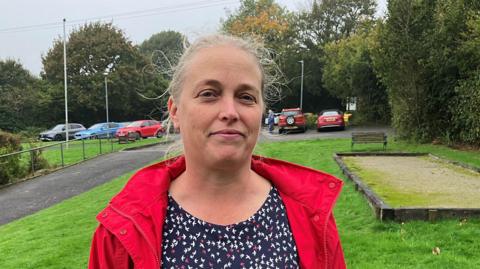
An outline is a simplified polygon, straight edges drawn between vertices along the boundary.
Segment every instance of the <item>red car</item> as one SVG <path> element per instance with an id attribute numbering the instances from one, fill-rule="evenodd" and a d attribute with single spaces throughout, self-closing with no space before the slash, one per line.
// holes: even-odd
<path id="1" fill-rule="evenodd" d="M 301 109 L 299 108 L 292 108 L 288 109 L 282 109 L 282 111 L 279 117 L 278 125 L 279 127 L 279 132 L 280 134 L 287 131 L 298 130 L 302 132 L 306 132 L 306 120 L 304 115 Z"/>
<path id="2" fill-rule="evenodd" d="M 320 131 L 323 129 L 330 128 L 337 128 L 343 130 L 345 129 L 345 124 L 344 117 L 342 112 L 338 110 L 333 109 L 331 110 L 325 110 L 320 113 L 318 117 L 317 124 L 317 130 Z"/>
<path id="3" fill-rule="evenodd" d="M 160 137 L 164 134 L 164 130 L 160 122 L 153 120 L 138 120 L 131 123 L 124 127 L 118 129 L 115 135 L 115 137 L 119 138 L 124 137 L 134 137 L 136 141 L 141 138 L 151 137 L 155 136 Z"/>

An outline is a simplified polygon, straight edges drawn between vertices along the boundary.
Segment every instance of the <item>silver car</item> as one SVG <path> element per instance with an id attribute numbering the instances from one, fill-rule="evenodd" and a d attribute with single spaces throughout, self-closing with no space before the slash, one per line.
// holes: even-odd
<path id="1" fill-rule="evenodd" d="M 65 124 L 59 124 L 57 125 L 51 129 L 40 133 L 38 138 L 43 141 L 56 141 L 65 140 L 66 137 Z M 75 134 L 76 133 L 80 131 L 86 130 L 86 129 L 82 124 L 74 123 L 69 123 L 68 133 L 69 137 L 73 139 Z"/>

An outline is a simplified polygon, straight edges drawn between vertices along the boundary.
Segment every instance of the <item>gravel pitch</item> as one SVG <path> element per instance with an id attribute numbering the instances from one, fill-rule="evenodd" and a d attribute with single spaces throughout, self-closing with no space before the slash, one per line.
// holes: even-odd
<path id="1" fill-rule="evenodd" d="M 360 172 L 368 175 L 361 179 L 366 183 L 389 204 L 399 206 L 438 208 L 480 208 L 480 173 L 458 166 L 428 157 L 372 156 L 363 156 L 361 157 L 345 157 L 344 160 L 348 163 L 353 164 Z"/>

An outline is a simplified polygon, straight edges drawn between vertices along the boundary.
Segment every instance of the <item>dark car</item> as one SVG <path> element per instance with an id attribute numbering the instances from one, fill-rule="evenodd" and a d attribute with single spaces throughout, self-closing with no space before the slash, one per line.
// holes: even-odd
<path id="1" fill-rule="evenodd" d="M 55 141 L 65 140 L 66 138 L 66 131 L 65 124 L 59 124 L 54 127 L 46 131 L 40 133 L 38 138 L 43 141 Z M 76 133 L 80 131 L 86 130 L 86 129 L 82 124 L 74 123 L 69 123 L 68 127 L 68 135 L 70 139 L 73 139 Z"/>
<path id="2" fill-rule="evenodd" d="M 332 128 L 344 130 L 345 129 L 345 125 L 344 116 L 342 112 L 338 110 L 334 109 L 330 109 L 328 110 L 324 110 L 320 112 L 317 120 L 317 130 L 320 131 L 323 129 L 332 129 Z"/>
<path id="3" fill-rule="evenodd" d="M 296 130 L 301 132 L 305 132 L 306 130 L 306 119 L 301 109 L 299 108 L 290 108 L 288 109 L 282 109 L 281 116 L 280 114 L 278 123 L 279 129 L 279 134 L 283 133 L 287 131 L 292 131 Z"/>

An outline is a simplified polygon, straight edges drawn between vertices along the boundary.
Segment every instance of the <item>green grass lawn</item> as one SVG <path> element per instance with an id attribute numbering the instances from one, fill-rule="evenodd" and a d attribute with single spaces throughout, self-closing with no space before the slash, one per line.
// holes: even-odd
<path id="1" fill-rule="evenodd" d="M 466 221 L 450 220 L 433 223 L 414 221 L 403 224 L 391 222 L 380 222 L 374 217 L 370 208 L 363 197 L 355 191 L 352 183 L 347 181 L 335 209 L 335 214 L 347 262 L 348 268 L 480 268 L 480 220 L 470 219 Z M 130 174 L 116 179 L 92 190 L 32 215 L 0 227 L 0 268 L 85 268 L 87 264 L 91 235 L 97 225 L 94 217 L 107 203 L 110 198 L 123 187 Z M 332 158 L 333 153 L 350 151 L 350 139 L 345 139 L 271 143 L 258 145 L 257 153 L 320 169 L 343 178 L 338 167 Z M 431 152 L 437 155 L 451 159 L 468 162 L 472 165 L 480 166 L 479 153 L 455 151 L 442 146 L 422 145 L 411 145 L 400 142 L 391 142 L 388 147 L 389 151 Z M 372 151 L 381 149 L 380 145 L 360 145 L 356 150 Z M 440 255 L 432 255 L 433 247 L 439 247 L 441 251 Z"/>

